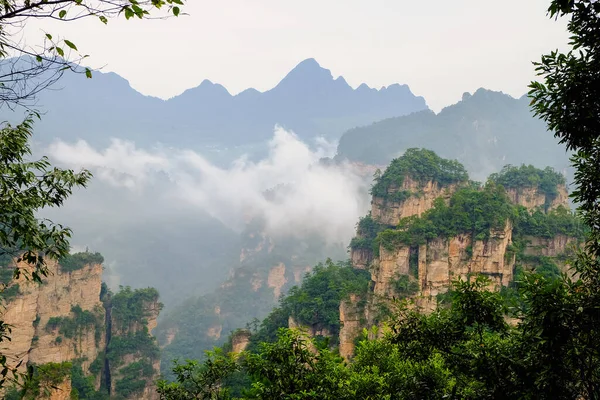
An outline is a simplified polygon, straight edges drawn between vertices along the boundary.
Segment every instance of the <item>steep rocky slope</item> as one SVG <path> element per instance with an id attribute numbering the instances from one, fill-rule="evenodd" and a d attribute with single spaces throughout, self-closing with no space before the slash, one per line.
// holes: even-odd
<path id="1" fill-rule="evenodd" d="M 373 189 L 372 211 L 358 223 L 357 235 L 351 244 L 351 260 L 355 268 L 369 270 L 371 274 L 371 288 L 366 298 L 351 296 L 340 304 L 340 317 L 342 326 L 339 337 L 341 355 L 347 358 L 352 355 L 355 339 L 365 327 L 379 323 L 382 316 L 392 305 L 392 299 L 410 298 L 415 306 L 427 312 L 435 308 L 456 278 L 467 279 L 473 274 L 485 275 L 494 289 L 499 290 L 512 284 L 515 272 L 520 269 L 567 271 L 568 256 L 581 237 L 582 229 L 574 215 L 568 209 L 568 195 L 563 177 L 552 170 L 539 170 L 529 166 L 507 167 L 497 174 L 493 174 L 484 186 L 472 183 L 457 168 L 455 182 L 440 189 L 443 168 L 436 168 L 435 165 L 443 166 L 443 161 L 423 151 L 415 151 L 398 159 L 377 179 Z M 419 176 L 415 171 L 430 171 Z"/>
<path id="2" fill-rule="evenodd" d="M 243 245 L 240 252 L 239 265 L 231 269 L 228 279 L 212 293 L 188 300 L 165 314 L 156 331 L 156 335 L 162 347 L 163 373 L 168 374 L 172 359 L 203 358 L 205 350 L 209 350 L 226 342 L 230 333 L 264 318 L 277 304 L 281 297 L 293 286 L 301 283 L 306 273 L 319 261 L 331 256 L 340 259 L 345 257 L 345 248 L 341 245 L 327 245 L 321 238 L 271 237 L 264 233 L 264 228 L 260 222 L 252 221 L 242 236 Z"/>
<path id="3" fill-rule="evenodd" d="M 99 253 L 77 253 L 58 262 L 48 261 L 49 274 L 40 285 L 27 280 L 22 276 L 16 281 L 9 280 L 15 264 L 0 267 L 4 282 L 11 282 L 2 294 L 3 303 L 2 316 L 4 322 L 12 326 L 11 341 L 3 341 L 0 352 L 7 357 L 8 365 L 19 366 L 20 372 L 25 372 L 28 365 L 32 365 L 40 372 L 32 398 L 71 399 L 74 395 L 79 398 L 156 399 L 153 384 L 160 369 L 157 345 L 149 333 L 156 325 L 156 319 L 161 306 L 157 301 L 158 293 L 153 289 L 135 290 L 124 288 L 113 296 L 102 282 L 103 258 Z M 60 381 L 48 383 L 47 376 L 55 380 L 57 376 L 61 377 Z M 17 264 L 18 268 L 29 269 L 27 264 Z M 10 389 L 5 395 L 10 398 Z"/>
<path id="4" fill-rule="evenodd" d="M 3 343 L 1 350 L 14 365 L 23 360 L 20 370 L 25 371 L 27 363 L 37 364 L 56 363 L 78 359 L 86 359 L 82 363 L 82 367 L 87 374 L 90 365 L 105 346 L 105 336 L 103 332 L 105 313 L 100 297 L 102 273 L 102 265 L 98 263 L 87 264 L 80 269 L 72 271 L 63 271 L 56 261 L 48 261 L 48 267 L 50 274 L 42 286 L 26 280 L 23 275 L 12 285 L 19 285 L 19 293 L 5 303 L 3 317 L 6 323 L 12 325 L 11 341 Z M 80 320 L 86 319 L 85 323 L 66 327 L 65 318 Z M 26 264 L 19 264 L 18 268 L 29 269 Z"/>

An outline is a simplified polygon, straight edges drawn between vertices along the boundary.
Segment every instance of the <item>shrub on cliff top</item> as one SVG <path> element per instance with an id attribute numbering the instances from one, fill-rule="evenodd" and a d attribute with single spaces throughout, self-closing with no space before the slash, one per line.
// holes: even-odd
<path id="1" fill-rule="evenodd" d="M 552 198 L 558 194 L 557 187 L 560 185 L 564 186 L 566 183 L 564 176 L 550 167 L 543 169 L 539 169 L 531 165 L 523 165 L 519 167 L 507 165 L 498 173 L 491 174 L 488 179 L 508 189 L 531 188 L 536 188 L 543 193 Z"/>
<path id="2" fill-rule="evenodd" d="M 104 257 L 98 252 L 92 253 L 87 251 L 68 255 L 61 258 L 60 257 L 59 264 L 62 272 L 70 272 L 82 269 L 87 265 L 94 264 L 102 264 L 104 261 Z"/>
<path id="3" fill-rule="evenodd" d="M 375 182 L 371 189 L 371 194 L 376 197 L 386 198 L 390 195 L 388 192 L 390 188 L 401 186 L 406 176 L 409 176 L 416 181 L 420 183 L 425 183 L 430 180 L 436 182 L 441 186 L 447 186 L 451 184 L 468 180 L 468 174 L 463 165 L 455 160 L 449 160 L 441 158 L 434 151 L 423 149 L 412 148 L 407 150 L 401 157 L 394 159 L 382 175 L 375 178 Z"/>
<path id="4" fill-rule="evenodd" d="M 146 319 L 149 315 L 147 308 L 149 304 L 158 302 L 159 294 L 157 290 L 153 288 L 149 288 L 132 290 L 129 286 L 124 287 L 122 285 L 119 292 L 112 296 L 111 301 L 113 319 L 120 330 L 126 328 L 132 323 L 148 324 Z M 159 310 L 162 309 L 162 303 L 157 303 Z"/>
<path id="5" fill-rule="evenodd" d="M 253 348 L 260 342 L 267 342 L 275 340 L 278 328 L 288 326 L 288 318 L 291 316 L 301 325 L 328 329 L 331 334 L 332 341 L 336 340 L 340 327 L 340 317 L 339 310 L 340 302 L 345 299 L 351 294 L 355 294 L 359 296 L 366 294 L 370 280 L 370 275 L 368 271 L 355 269 L 347 262 L 339 262 L 335 263 L 328 259 L 324 264 L 320 263 L 308 274 L 304 278 L 300 286 L 294 286 L 285 297 L 281 299 L 280 306 L 274 309 L 263 321 L 258 331 L 252 335 L 249 348 Z"/>
<path id="6" fill-rule="evenodd" d="M 463 188 L 454 193 L 448 205 L 440 198 L 436 199 L 432 208 L 421 215 L 404 218 L 400 221 L 397 229 L 388 229 L 378 234 L 377 239 L 386 249 L 392 250 L 400 244 L 413 246 L 423 244 L 430 240 L 437 238 L 449 238 L 461 234 L 471 234 L 474 240 L 482 240 L 488 238 L 492 229 L 499 229 L 503 228 L 507 220 L 514 218 L 515 208 L 509 201 L 503 188 L 490 183 L 481 190 L 469 188 Z"/>

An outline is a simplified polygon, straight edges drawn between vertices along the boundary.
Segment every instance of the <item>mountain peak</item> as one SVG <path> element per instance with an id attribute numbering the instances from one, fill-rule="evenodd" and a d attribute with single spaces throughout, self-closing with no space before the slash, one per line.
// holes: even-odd
<path id="1" fill-rule="evenodd" d="M 316 70 L 323 69 L 317 61 L 313 58 L 309 58 L 300 62 L 292 71 L 295 70 Z"/>
<path id="2" fill-rule="evenodd" d="M 287 74 L 279 84 L 278 86 L 299 86 L 301 87 L 307 84 L 313 84 L 320 85 L 333 80 L 333 77 L 330 70 L 321 67 L 317 61 L 312 57 L 301 62 Z"/>

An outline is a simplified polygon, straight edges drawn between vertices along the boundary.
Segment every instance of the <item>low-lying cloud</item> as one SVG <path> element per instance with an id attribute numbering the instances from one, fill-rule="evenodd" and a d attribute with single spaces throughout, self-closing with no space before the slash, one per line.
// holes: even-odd
<path id="1" fill-rule="evenodd" d="M 291 132 L 276 127 L 266 158 L 258 161 L 252 161 L 242 156 L 225 169 L 210 162 L 200 154 L 191 150 L 162 148 L 140 149 L 133 143 L 115 139 L 106 149 L 95 149 L 82 140 L 76 143 L 55 142 L 49 149 L 50 156 L 60 164 L 77 169 L 82 167 L 90 169 L 98 180 L 125 191 L 144 194 L 139 198 L 162 197 L 170 207 L 193 207 L 208 213 L 233 229 L 241 230 L 251 218 L 259 217 L 264 219 L 269 234 L 302 236 L 318 234 L 331 243 L 348 243 L 358 219 L 368 209 L 367 181 L 351 164 L 331 165 L 320 162 L 321 158 L 329 156 L 332 146 L 325 142 L 317 142 L 316 150 L 302 142 Z"/>

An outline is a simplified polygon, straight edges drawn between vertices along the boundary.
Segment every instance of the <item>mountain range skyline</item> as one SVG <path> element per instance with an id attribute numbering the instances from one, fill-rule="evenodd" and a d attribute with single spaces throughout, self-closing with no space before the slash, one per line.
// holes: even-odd
<path id="1" fill-rule="evenodd" d="M 57 139 L 65 141 L 86 140 L 91 146 L 107 146 L 113 138 L 131 141 L 142 147 L 159 145 L 197 150 L 205 150 L 212 147 L 229 148 L 263 143 L 270 139 L 276 126 L 293 131 L 303 140 L 311 140 L 321 136 L 335 141 L 348 129 L 388 118 L 428 109 L 425 99 L 412 93 L 407 85 L 395 84 L 379 89 L 371 88 L 365 84 L 353 89 L 342 77 L 334 78 L 330 70 L 321 67 L 315 59 L 307 59 L 297 65 L 273 88 L 265 92 L 249 89 L 232 96 L 223 85 L 206 80 L 176 97 L 166 100 L 143 95 L 132 88 L 128 81 L 114 73 L 95 72 L 92 79 L 87 79 L 82 74 L 66 73 L 58 86 L 39 94 L 37 106 L 45 113 L 40 121 L 36 123 L 36 135 L 43 144 Z M 0 117 L 15 123 L 22 119 L 22 114 L 1 110 Z"/>
<path id="2" fill-rule="evenodd" d="M 109 29 L 93 20 L 64 25 L 59 21 L 44 21 L 29 27 L 28 43 L 35 44 L 42 32 L 60 33 L 67 38 L 75 38 L 79 49 L 90 56 L 85 62 L 92 67 L 101 67 L 127 78 L 138 92 L 166 99 L 198 85 L 205 79 L 222 84 L 233 95 L 251 87 L 263 92 L 275 86 L 280 79 L 303 59 L 313 57 L 332 71 L 335 77 L 342 75 L 354 89 L 363 82 L 377 88 L 399 82 L 408 84 L 415 94 L 424 96 L 434 111 L 460 100 L 462 93 L 483 87 L 520 97 L 535 74 L 531 61 L 537 61 L 542 53 L 567 44 L 569 38 L 564 32 L 564 21 L 550 21 L 545 16 L 547 5 L 543 0 L 524 1 L 508 0 L 504 7 L 473 0 L 461 0 L 452 4 L 439 0 L 424 3 L 352 2 L 331 1 L 326 4 L 312 0 L 296 3 L 284 3 L 268 0 L 257 4 L 234 0 L 229 7 L 204 2 L 186 4 L 186 17 L 147 24 L 142 31 L 134 24 L 119 23 Z"/>

